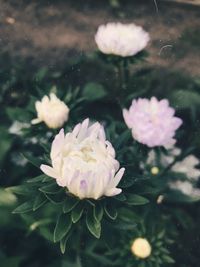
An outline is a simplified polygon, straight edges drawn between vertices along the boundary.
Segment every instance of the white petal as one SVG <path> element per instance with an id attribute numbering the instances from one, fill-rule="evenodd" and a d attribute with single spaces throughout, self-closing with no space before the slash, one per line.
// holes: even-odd
<path id="1" fill-rule="evenodd" d="M 64 129 L 61 129 L 59 133 L 56 135 L 54 140 L 52 144 L 50 158 L 51 156 L 52 161 L 55 157 L 57 157 L 60 152 L 62 149 L 64 145 L 65 140 L 64 140 L 65 138 L 64 133 Z"/>
<path id="2" fill-rule="evenodd" d="M 105 192 L 105 196 L 109 196 L 109 197 L 117 195 L 121 193 L 122 191 L 122 189 L 118 188 L 113 188 L 111 189 L 110 189 Z"/>
<path id="3" fill-rule="evenodd" d="M 59 174 L 51 167 L 47 165 L 42 164 L 40 167 L 40 168 L 46 175 L 51 177 L 57 179 L 59 178 Z"/>
<path id="4" fill-rule="evenodd" d="M 36 119 L 31 120 L 31 124 L 34 124 L 32 125 L 37 124 L 42 122 L 42 120 L 38 118 L 34 118 Z"/>
<path id="5" fill-rule="evenodd" d="M 82 122 L 80 132 L 79 130 L 78 136 L 77 136 L 80 141 L 84 138 L 86 137 L 86 135 L 88 128 L 89 123 L 89 119 L 88 118 L 86 119 Z"/>
<path id="6" fill-rule="evenodd" d="M 115 176 L 111 181 L 110 186 L 111 188 L 115 188 L 119 183 L 122 178 L 123 175 L 125 171 L 125 168 L 121 168 Z"/>

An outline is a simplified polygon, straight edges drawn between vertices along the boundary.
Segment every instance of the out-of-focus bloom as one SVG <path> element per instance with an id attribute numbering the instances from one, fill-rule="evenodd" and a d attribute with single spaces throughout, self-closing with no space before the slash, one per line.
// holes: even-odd
<path id="1" fill-rule="evenodd" d="M 132 131 L 133 138 L 139 142 L 148 146 L 148 147 L 163 146 L 167 148 L 172 147 L 176 141 L 174 138 L 175 132 L 180 126 L 182 124 L 182 120 L 174 116 L 175 110 L 169 106 L 168 100 L 164 99 L 160 101 L 153 97 L 149 100 L 144 98 L 144 99 L 133 100 L 132 104 L 129 110 L 124 109 L 123 112 L 124 119 L 127 125 Z"/>
<path id="2" fill-rule="evenodd" d="M 144 32 L 143 28 L 132 23 L 131 24 L 113 23 L 107 23 L 109 24 L 99 26 L 99 27 L 95 36 L 95 40 L 100 51 L 105 54 L 111 54 L 120 56 L 125 57 L 129 56 L 133 56 L 142 50 L 146 47 L 149 40 L 149 35 L 145 30 Z"/>
<path id="3" fill-rule="evenodd" d="M 50 158 L 51 156 L 52 167 L 45 165 L 41 165 L 41 170 L 49 176 L 55 178 L 58 185 L 67 188 L 68 191 L 81 199 L 88 198 L 98 199 L 103 196 L 113 196 L 119 194 L 122 190 L 116 187 L 120 181 L 124 173 L 124 168 L 119 169 L 119 163 L 115 158 L 115 151 L 110 142 L 105 140 L 105 134 L 103 126 L 98 122 L 89 126 L 89 119 L 86 119 L 75 127 L 72 132 L 68 132 L 65 136 L 63 128 L 55 138 L 52 144 Z"/>
<path id="4" fill-rule="evenodd" d="M 153 149 L 149 151 L 147 159 L 146 164 L 152 166 L 152 167 L 159 164 L 160 165 L 163 167 L 166 167 L 172 163 L 175 159 L 175 158 L 181 154 L 181 149 L 177 148 L 178 147 L 173 147 L 173 148 L 168 150 L 168 154 L 160 153 L 159 155 L 159 159 L 157 156 L 155 150 L 153 150 Z M 144 163 L 142 163 L 141 166 L 142 169 L 144 169 Z"/>
<path id="5" fill-rule="evenodd" d="M 154 166 L 154 167 L 151 168 L 151 172 L 153 175 L 157 175 L 159 172 L 159 168 Z"/>
<path id="6" fill-rule="evenodd" d="M 170 188 L 181 191 L 182 193 L 191 197 L 198 198 L 200 199 L 200 189 L 196 188 L 195 187 L 190 181 L 183 181 L 177 180 L 179 181 L 171 182 L 170 184 Z"/>
<path id="7" fill-rule="evenodd" d="M 26 129 L 30 127 L 30 124 L 21 122 L 19 121 L 14 121 L 13 123 L 8 130 L 9 133 L 17 135 L 22 135 L 23 133 L 23 131 L 21 130 Z"/>
<path id="8" fill-rule="evenodd" d="M 164 199 L 164 195 L 159 195 L 156 202 L 158 203 L 156 204 L 162 204 L 162 203 Z"/>
<path id="9" fill-rule="evenodd" d="M 200 161 L 193 155 L 189 155 L 181 161 L 177 162 L 172 168 L 172 171 L 177 172 L 183 173 L 190 179 L 192 179 L 197 180 L 200 176 L 200 170 L 195 167 L 200 164 Z"/>
<path id="10" fill-rule="evenodd" d="M 147 239 L 143 238 L 138 238 L 134 240 L 132 245 L 131 248 L 132 253 L 136 256 L 140 258 L 144 259 L 150 256 L 151 254 L 152 249 L 150 244 Z"/>
<path id="11" fill-rule="evenodd" d="M 41 101 L 36 101 L 35 106 L 37 112 L 37 116 L 38 116 L 36 119 L 32 120 L 32 124 L 36 124 L 42 122 L 43 122 L 50 128 L 54 128 L 54 129 L 62 127 L 64 123 L 68 120 L 69 110 L 68 106 L 62 101 L 59 99 L 57 97 L 54 93 L 50 93 L 50 97 L 46 96 L 43 97 Z"/>
<path id="12" fill-rule="evenodd" d="M 196 166 L 200 164 L 200 160 L 195 156 L 191 154 L 190 154 L 182 160 L 178 161 L 171 167 L 171 171 L 176 172 L 182 173 L 186 175 L 188 179 L 195 180 L 197 180 L 200 176 L 200 170 Z M 180 148 L 174 147 L 173 149 L 169 150 L 169 154 L 167 155 L 161 153 L 159 159 L 156 159 L 156 154 L 154 150 L 151 150 L 148 154 L 147 162 L 146 163 L 151 166 L 152 166 L 151 171 L 153 170 L 154 166 L 158 164 L 159 162 L 163 167 L 167 167 L 174 161 L 177 156 L 180 156 L 181 152 Z M 144 164 L 142 163 L 140 168 L 144 169 Z"/>

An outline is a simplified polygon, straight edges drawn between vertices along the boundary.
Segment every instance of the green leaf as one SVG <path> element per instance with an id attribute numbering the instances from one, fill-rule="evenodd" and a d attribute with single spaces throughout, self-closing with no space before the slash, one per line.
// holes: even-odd
<path id="1" fill-rule="evenodd" d="M 27 202 L 26 202 L 17 207 L 12 213 L 16 214 L 17 213 L 25 213 L 33 210 L 33 201 L 29 201 Z"/>
<path id="2" fill-rule="evenodd" d="M 117 228 L 118 229 L 127 231 L 128 230 L 134 230 L 136 228 L 137 224 L 134 222 L 127 222 L 120 220 L 118 220 L 114 225 L 113 223 L 113 227 Z"/>
<path id="3" fill-rule="evenodd" d="M 126 188 L 130 187 L 134 184 L 146 181 L 150 179 L 150 177 L 146 177 L 139 175 L 132 177 L 131 176 L 127 177 L 127 176 L 123 179 L 120 181 L 120 187 L 122 188 Z"/>
<path id="4" fill-rule="evenodd" d="M 67 198 L 63 205 L 63 212 L 66 213 L 71 212 L 69 211 L 73 210 L 74 207 L 78 204 L 80 200 L 77 198 L 76 198 L 71 197 Z"/>
<path id="5" fill-rule="evenodd" d="M 82 202 L 79 202 L 78 205 L 77 204 L 73 210 L 72 209 L 71 216 L 72 222 L 74 223 L 78 222 L 82 215 L 84 210 L 84 207 Z"/>
<path id="6" fill-rule="evenodd" d="M 116 143 L 116 148 L 117 150 L 124 146 L 131 136 L 131 132 L 129 129 L 125 131 L 117 138 Z"/>
<path id="7" fill-rule="evenodd" d="M 37 183 L 43 181 L 44 178 L 48 176 L 44 175 L 39 175 L 39 176 L 29 179 L 25 182 L 30 183 Z"/>
<path id="8" fill-rule="evenodd" d="M 105 212 L 110 219 L 115 220 L 116 219 L 118 214 L 116 208 L 111 205 L 110 206 L 107 202 L 104 206 L 104 208 Z"/>
<path id="9" fill-rule="evenodd" d="M 128 194 L 126 194 L 127 200 L 127 204 L 132 205 L 144 205 L 150 202 L 149 201 L 147 198 L 146 198 L 139 195 L 133 194 L 126 193 Z"/>
<path id="10" fill-rule="evenodd" d="M 93 209 L 93 213 L 96 220 L 100 222 L 101 221 L 103 217 L 103 213 L 104 213 L 102 205 L 100 203 L 96 203 L 96 204 Z"/>
<path id="11" fill-rule="evenodd" d="M 63 203 L 64 200 L 66 196 L 63 191 L 62 193 L 61 191 L 61 194 L 44 194 L 49 201 L 54 204 L 59 204 Z"/>
<path id="12" fill-rule="evenodd" d="M 40 70 L 36 73 L 34 79 L 35 77 L 36 82 L 40 82 L 44 79 L 48 72 L 48 68 L 44 67 L 40 69 L 38 69 Z"/>
<path id="13" fill-rule="evenodd" d="M 115 198 L 115 199 L 122 202 L 126 200 L 126 196 L 122 193 L 113 197 Z"/>
<path id="14" fill-rule="evenodd" d="M 66 250 L 66 245 L 68 240 L 70 236 L 70 234 L 67 234 L 65 237 L 60 240 L 60 249 L 62 254 L 64 254 Z"/>
<path id="15" fill-rule="evenodd" d="M 165 262 L 172 264 L 175 263 L 174 259 L 172 258 L 168 255 L 163 255 L 162 258 Z"/>
<path id="16" fill-rule="evenodd" d="M 34 193 L 36 191 L 34 190 L 33 189 L 28 187 L 25 185 L 20 185 L 18 186 L 14 186 L 6 188 L 6 191 L 9 192 L 20 195 L 29 195 Z"/>
<path id="17" fill-rule="evenodd" d="M 58 217 L 57 221 L 56 226 L 54 230 L 54 242 L 57 242 L 64 238 L 69 231 L 70 231 L 72 223 L 69 214 L 62 214 Z"/>
<path id="18" fill-rule="evenodd" d="M 165 196 L 165 201 L 171 203 L 191 203 L 200 201 L 200 197 L 198 196 L 191 196 L 184 194 L 181 192 L 177 190 L 171 190 L 171 192 L 167 193 Z"/>
<path id="19" fill-rule="evenodd" d="M 119 219 L 120 219 L 127 222 L 140 222 L 141 220 L 141 219 L 136 213 L 131 210 L 127 208 L 122 208 L 118 209 L 118 215 Z"/>
<path id="20" fill-rule="evenodd" d="M 8 129 L 5 127 L 0 127 L 1 138 L 0 139 L 0 166 L 0 168 L 6 158 L 7 153 L 10 149 L 14 140 L 14 138 L 12 138 L 8 132 Z"/>
<path id="21" fill-rule="evenodd" d="M 56 194 L 61 191 L 62 191 L 62 188 L 58 187 L 58 185 L 54 182 L 52 183 L 47 185 L 40 188 L 39 187 L 39 191 L 40 191 L 46 194 Z"/>
<path id="22" fill-rule="evenodd" d="M 38 209 L 47 202 L 47 200 L 43 193 L 40 193 L 40 194 L 36 196 L 33 206 L 33 211 L 36 211 Z"/>
<path id="23" fill-rule="evenodd" d="M 191 91 L 182 90 L 178 90 L 176 91 L 172 91 L 172 94 L 170 96 L 171 101 L 172 105 L 173 105 L 177 108 L 191 108 L 196 106 L 197 108 L 200 104 L 200 94 L 197 92 L 190 90 Z"/>
<path id="24" fill-rule="evenodd" d="M 23 155 L 25 159 L 27 159 L 30 163 L 38 168 L 40 168 L 41 162 L 42 164 L 41 160 L 38 160 L 38 158 L 36 158 L 26 153 L 21 154 Z"/>
<path id="25" fill-rule="evenodd" d="M 93 214 L 92 210 L 88 210 L 86 218 L 86 224 L 88 229 L 93 236 L 99 239 L 101 234 L 101 226 L 100 222 L 96 220 Z"/>
<path id="26" fill-rule="evenodd" d="M 84 86 L 83 91 L 83 96 L 84 96 L 88 99 L 86 100 L 93 101 L 98 100 L 102 98 L 107 94 L 103 86 L 100 84 L 92 82 L 91 82 L 89 83 L 88 83 Z"/>
<path id="27" fill-rule="evenodd" d="M 28 125 L 28 123 L 31 119 L 31 115 L 26 109 L 26 112 L 24 112 L 24 108 L 16 107 L 7 107 L 5 111 L 6 111 L 7 116 L 9 117 L 11 121 L 17 121 L 22 122 L 22 126 L 24 123 L 24 127 L 27 127 Z"/>

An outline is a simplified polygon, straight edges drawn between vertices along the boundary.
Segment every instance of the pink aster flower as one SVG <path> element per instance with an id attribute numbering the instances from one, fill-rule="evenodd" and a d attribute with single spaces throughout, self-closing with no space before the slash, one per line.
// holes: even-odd
<path id="1" fill-rule="evenodd" d="M 179 128 L 182 123 L 181 119 L 174 116 L 175 110 L 169 106 L 168 100 L 164 99 L 160 101 L 153 96 L 150 100 L 141 98 L 137 100 L 133 100 L 132 104 L 128 110 L 124 109 L 123 112 L 123 116 L 126 124 L 132 131 L 133 138 L 139 142 L 148 146 L 148 147 L 163 146 L 168 148 L 175 144 L 176 140 L 174 139 L 175 131 Z"/>

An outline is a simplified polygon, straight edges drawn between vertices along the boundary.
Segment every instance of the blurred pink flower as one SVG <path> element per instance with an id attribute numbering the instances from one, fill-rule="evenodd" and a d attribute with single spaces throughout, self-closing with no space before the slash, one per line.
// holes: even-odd
<path id="1" fill-rule="evenodd" d="M 133 23 L 129 24 L 115 23 L 108 23 L 105 25 L 100 25 L 95 36 L 95 40 L 98 47 L 101 52 L 107 54 L 111 54 L 120 56 L 125 57 L 129 56 L 133 56 L 145 48 L 150 39 L 149 35 L 146 31 L 145 32 L 141 26 L 137 26 Z"/>
<path id="2" fill-rule="evenodd" d="M 124 109 L 123 114 L 124 119 L 127 125 L 132 131 L 133 138 L 139 142 L 148 146 L 148 147 L 163 146 L 167 148 L 171 147 L 175 144 L 176 140 L 174 139 L 175 131 L 179 128 L 182 123 L 181 119 L 174 116 L 175 110 L 169 106 L 168 100 L 164 99 L 160 101 L 155 98 L 157 97 L 153 97 L 149 100 L 144 98 L 144 99 L 133 100 L 132 104 L 128 110 Z"/>

